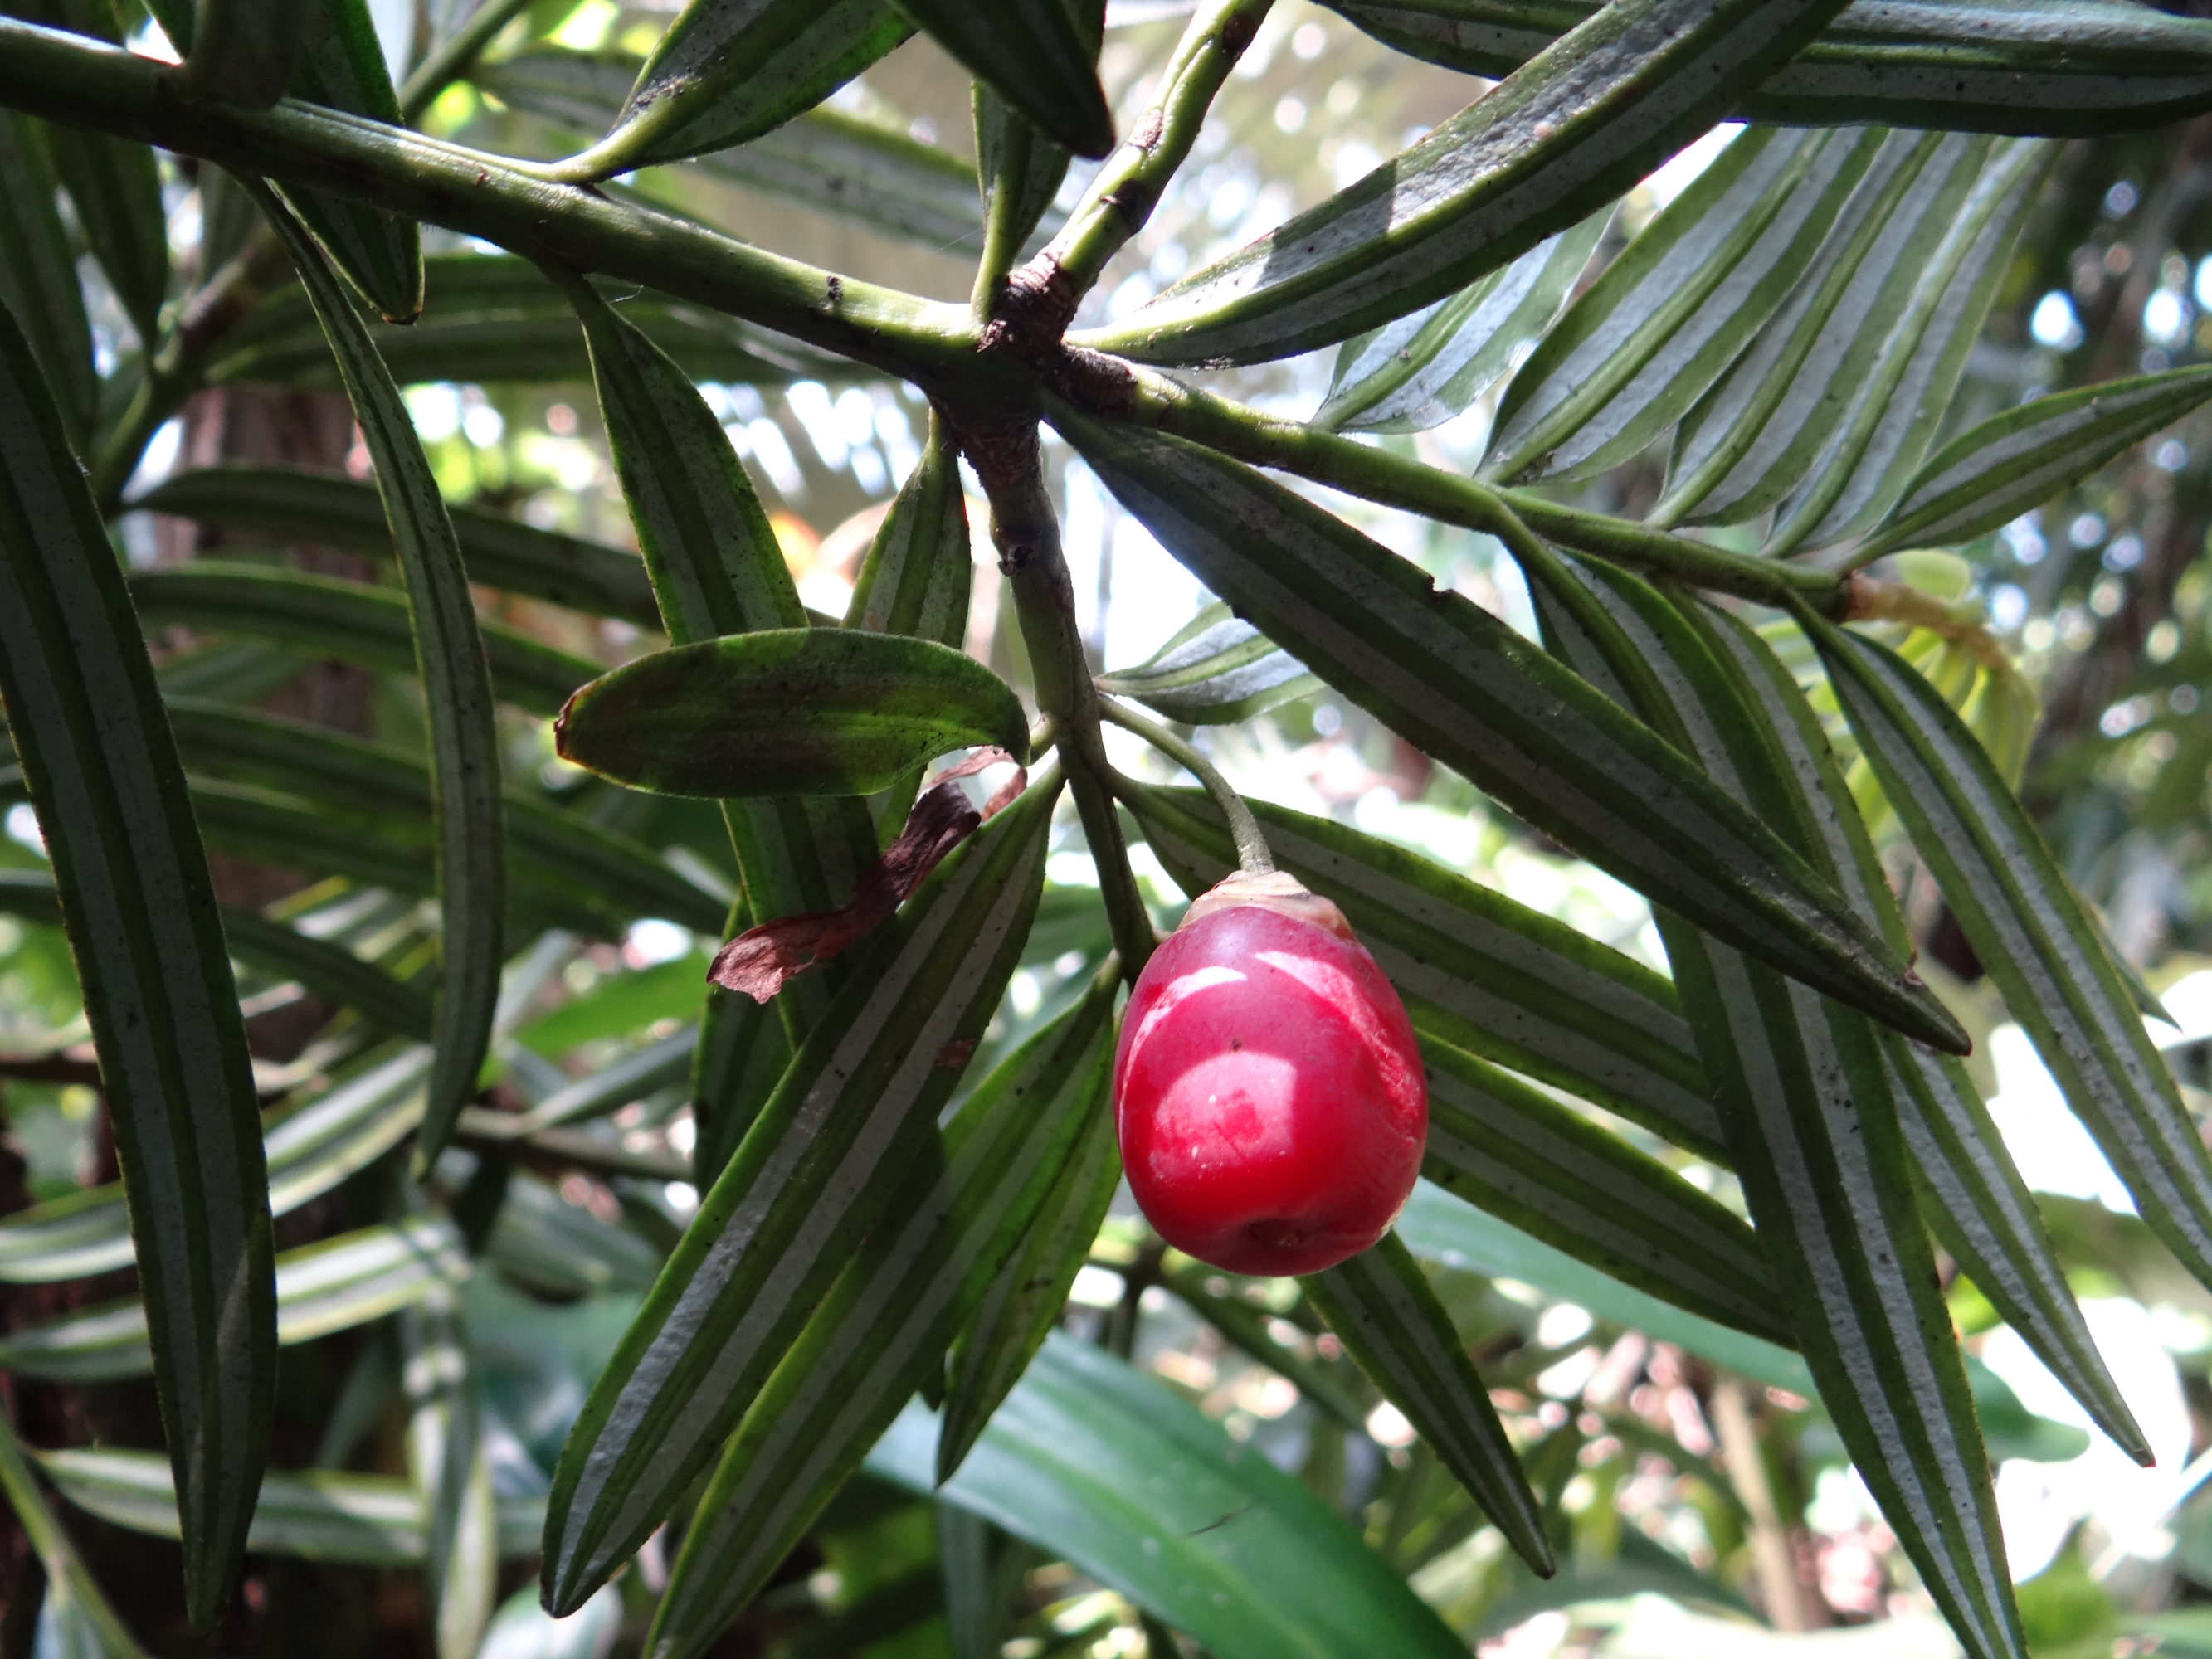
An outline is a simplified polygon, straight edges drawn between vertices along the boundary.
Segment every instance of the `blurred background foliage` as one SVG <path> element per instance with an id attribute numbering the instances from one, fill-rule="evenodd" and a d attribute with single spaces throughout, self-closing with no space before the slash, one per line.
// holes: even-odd
<path id="1" fill-rule="evenodd" d="M 1076 1282 L 1065 1328 L 1127 1358 L 1343 1515 L 1487 1659 L 1954 1653 L 1791 1356 L 1630 1292 L 1463 1206 L 1414 1208 L 1405 1223 L 1518 1440 L 1564 1553 L 1556 1580 L 1534 1581 L 1285 1281 L 1238 1281 L 1164 1251 L 1123 1200 Z M 2171 1052 L 2185 1083 L 2212 1090 L 2212 410 L 2145 442 L 2060 499 L 1954 555 L 1896 559 L 1890 571 L 1985 622 L 2015 659 L 2042 715 L 2019 756 L 2027 796 L 2073 877 L 2179 1021 Z M 1977 1034 L 1984 1085 L 2160 1465 L 2139 1471 L 2101 1438 L 1965 1279 L 1954 1280 L 2030 1635 L 2042 1657 L 2212 1653 L 2211 1302 L 2149 1238 L 1999 1006 L 1931 889 L 1906 895 L 1923 959 Z M 478 1264 L 463 1294 L 497 1492 L 520 1504 L 543 1494 L 563 1434 L 698 1194 L 669 1174 L 692 1149 L 684 1069 L 658 1060 L 696 1015 L 707 938 L 670 919 L 594 941 L 551 931 L 510 988 L 493 1089 L 515 1103 L 593 1078 L 631 1091 L 617 1110 L 510 1162 L 454 1152 L 436 1176 Z M 2212 359 L 2212 122 L 2066 145 L 1969 366 L 1955 428 L 2048 391 Z M 871 1474 L 857 1480 L 717 1651 L 903 1659 L 1191 1652 L 1122 1597 L 986 1522 Z M 1389 52 L 1318 5 L 1284 0 L 1243 58 L 1172 192 L 1096 291 L 1079 325 L 1124 314 L 1181 275 L 1352 180 L 1474 96 L 1477 83 Z M 1196 737 L 1240 789 L 1393 839 L 1664 968 L 1644 901 L 1534 834 L 1326 690 Z M 437 264 L 429 317 L 415 342 L 380 329 L 448 500 L 610 544 L 631 537 L 572 323 L 510 322 L 436 337 Z M 726 325 L 666 308 L 724 352 L 687 356 L 761 493 L 807 604 L 840 614 L 878 517 L 917 459 L 928 410 L 911 388 L 809 369 L 743 373 Z M 258 1553 L 224 1628 L 196 1643 L 173 1605 L 174 1546 L 74 1508 L 67 1527 L 143 1641 L 157 1653 L 400 1655 L 432 1651 L 419 1571 Z M 0 1209 L 66 1198 L 116 1176 L 59 930 L 0 915 Z M 917 184 L 886 210 L 820 211 L 821 173 L 714 159 L 638 173 L 616 185 L 815 263 L 948 300 L 965 298 L 979 233 Z M 154 438 L 129 494 L 225 459 L 367 471 L 322 351 L 296 349 L 305 312 L 280 295 L 228 343 L 207 392 Z M 647 51 L 674 7 L 535 0 L 423 119 L 428 131 L 518 155 L 566 154 L 579 127 L 541 71 L 548 43 L 617 65 Z M 406 1471 L 398 1341 L 387 1318 L 285 1348 L 274 1465 L 387 1475 Z M 1048 435 L 1083 627 L 1098 668 L 1133 667 L 1169 639 L 1208 598 Z M 418 696 L 408 679 L 176 629 L 160 659 L 168 682 L 419 749 Z M 405 976 L 427 961 L 430 922 L 418 897 L 334 879 L 302 886 L 271 855 L 218 860 L 228 902 L 251 903 Z M 1073 998 L 1108 945 L 1078 827 L 1064 811 L 1039 924 L 973 1076 Z M 734 879 L 720 823 L 700 805 L 620 795 L 555 761 L 544 724 L 505 709 L 511 775 L 653 846 L 708 894 Z M 973 161 L 967 76 L 919 37 L 836 97 L 838 112 L 904 135 L 923 181 Z M 354 1019 L 250 969 L 242 978 L 265 1092 L 312 1099 L 366 1065 Z M 635 1646 L 665 1565 L 656 1544 L 600 1601 L 557 1627 L 535 1612 L 534 1568 L 512 1559 L 484 1655 L 603 1655 Z M 6 1381 L 15 1421 L 35 1445 L 158 1446 L 149 1382 Z M 1486 538 L 1331 497 L 1334 509 L 1525 629 L 1530 607 L 1511 565 Z M 119 521 L 134 567 L 218 554 L 376 577 L 365 560 L 141 512 Z M 172 258 L 187 283 L 236 252 L 246 208 L 211 174 L 164 157 Z M 1188 9 L 1171 0 L 1115 0 L 1100 70 L 1118 106 L 1132 107 Z M 610 665 L 650 644 L 636 628 L 507 595 L 483 595 L 499 621 Z M 0 1656 L 40 1652 L 43 1571 L 21 1531 L 0 1522 Z M 392 1175 L 379 1163 L 282 1218 L 280 1249 L 383 1219 Z M 1217 377 L 1249 402 L 1306 416 L 1328 388 L 1333 352 Z M 0 1326 L 12 1332 L 117 1295 L 128 1271 L 54 1285 L 0 1285 Z M 980 536 L 969 648 L 1020 684 L 1023 650 Z M 1627 199 L 1591 274 L 1725 141 L 1703 143 Z M 1480 454 L 1492 400 L 1439 429 L 1384 442 L 1463 471 Z M 1565 495 L 1609 511 L 1649 504 L 1665 464 L 1657 451 Z M 81 262 L 103 367 L 134 337 L 91 259 Z M 1733 1178 L 1617 1120 L 1607 1125 L 1730 1203 Z M 18 805 L 0 842 L 0 877 L 40 863 L 35 821 Z M 404 3 L 378 7 L 390 55 L 404 67 L 420 25 Z M 1133 849 L 1164 927 L 1182 901 L 1142 846 Z M 1116 763 L 1164 780 L 1164 762 L 1109 728 Z M 428 231 L 433 255 L 488 252 Z M 1950 641 L 1903 638 L 1925 660 Z"/>

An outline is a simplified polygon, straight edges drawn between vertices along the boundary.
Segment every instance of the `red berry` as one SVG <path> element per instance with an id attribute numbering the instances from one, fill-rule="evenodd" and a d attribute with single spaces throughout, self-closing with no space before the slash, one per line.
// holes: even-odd
<path id="1" fill-rule="evenodd" d="M 1413 1031 L 1399 998 L 1335 906 L 1279 874 L 1231 877 L 1200 898 L 1141 972 L 1125 1015 L 1114 1073 L 1117 1131 L 1127 1176 L 1139 1206 L 1167 1243 L 1208 1264 L 1243 1275 L 1291 1275 L 1319 1272 L 1374 1244 L 1391 1225 L 1419 1176 L 1427 1123 L 1425 1079 Z"/>

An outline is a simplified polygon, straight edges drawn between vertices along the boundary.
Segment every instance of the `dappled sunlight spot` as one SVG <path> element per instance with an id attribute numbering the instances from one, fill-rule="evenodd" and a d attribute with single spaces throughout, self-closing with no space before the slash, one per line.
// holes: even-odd
<path id="1" fill-rule="evenodd" d="M 2090 1431 L 2090 1445 L 2081 1455 L 2062 1464 L 2008 1461 L 1998 1472 L 1996 1494 L 2009 1564 L 2016 1582 L 2032 1577 L 2051 1562 L 2080 1520 L 2093 1520 L 2117 1554 L 2161 1559 L 2174 1543 L 2164 1524 L 2183 1496 L 2192 1429 L 2174 1362 L 2160 1340 L 2160 1322 L 2142 1305 L 2124 1299 L 2094 1299 L 2081 1304 L 2090 1333 L 2158 1461 L 2151 1468 L 2141 1468 L 2093 1425 L 2087 1414 L 2010 1328 L 2000 1328 L 1984 1340 L 1979 1358 L 2009 1386 L 2029 1412 Z"/>

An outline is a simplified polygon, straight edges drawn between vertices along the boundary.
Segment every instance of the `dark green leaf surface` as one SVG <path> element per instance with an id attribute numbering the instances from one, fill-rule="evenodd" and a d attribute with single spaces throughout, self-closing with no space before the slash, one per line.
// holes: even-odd
<path id="1" fill-rule="evenodd" d="M 398 1225 L 379 1224 L 283 1254 L 276 1261 L 277 1342 L 289 1346 L 369 1322 L 421 1299 L 441 1277 L 465 1276 L 469 1267 L 457 1232 L 445 1221 L 426 1219 Z M 143 1304 L 137 1297 L 87 1309 L 0 1337 L 0 1367 L 23 1376 L 78 1383 L 143 1376 L 155 1369 Z"/>
<path id="2" fill-rule="evenodd" d="M 1893 653 L 1859 635 L 1807 619 L 1852 730 L 1979 957 L 2075 1111 L 2128 1187 L 2145 1219 L 2197 1278 L 2212 1283 L 2212 1164 L 2168 1071 L 2106 952 L 2100 934 L 2046 844 L 1970 732 L 1930 686 Z"/>
<path id="3" fill-rule="evenodd" d="M 90 331 L 75 260 L 58 208 L 57 186 L 40 125 L 29 118 L 10 111 L 0 116 L 0 304 L 19 320 L 55 398 L 71 445 L 82 448 L 92 427 L 100 394 Z"/>
<path id="4" fill-rule="evenodd" d="M 1867 1006 L 1919 1037 L 1956 1050 L 1965 1041 L 1952 1018 L 1844 907 L 1831 884 L 1671 745 L 1487 613 L 1316 507 L 1246 468 L 1170 436 L 1059 415 L 1054 422 L 1120 498 L 1183 564 L 1319 675 L 1400 733 L 1596 864 L 1805 981 Z"/>
<path id="5" fill-rule="evenodd" d="M 1297 1480 L 1240 1444 L 1167 1387 L 1099 1349 L 1054 1332 L 952 1479 L 936 1487 L 936 1422 L 919 1404 L 908 1407 L 867 1459 L 869 1472 L 980 1515 L 1122 1593 L 1201 1644 L 1218 1659 L 1465 1659 L 1466 1647 L 1341 1518 Z"/>
<path id="6" fill-rule="evenodd" d="M 1250 803 L 1279 866 L 1340 906 L 1400 994 L 1418 1030 L 1602 1104 L 1683 1145 L 1717 1155 L 1723 1133 L 1672 987 L 1659 975 L 1586 935 L 1412 853 L 1331 821 L 1257 801 Z M 1236 868 L 1235 848 L 1216 806 L 1200 792 L 1145 789 L 1127 798 L 1146 839 L 1181 886 L 1195 896 Z"/>
<path id="7" fill-rule="evenodd" d="M 2130 447 L 2174 422 L 2212 397 L 2212 367 L 2197 367 L 2104 383 L 2042 397 L 1984 421 L 1948 444 L 1921 468 L 1884 522 L 1853 556 L 1858 563 L 1904 546 L 1964 544 L 2014 519 L 2093 472 Z"/>
<path id="8" fill-rule="evenodd" d="M 843 623 L 847 628 L 914 636 L 957 649 L 964 640 L 973 574 L 969 526 L 960 479 L 957 451 L 934 411 L 922 458 L 901 489 L 873 539 L 858 577 Z"/>
<path id="9" fill-rule="evenodd" d="M 1423 1173 L 1440 1186 L 1626 1283 L 1701 1315 L 1786 1346 L 1793 1340 L 1763 1246 L 1740 1218 L 1663 1166 L 1522 1082 L 1431 1038 L 1424 1042 L 1431 1117 Z"/>
<path id="10" fill-rule="evenodd" d="M 1509 265 L 1479 279 L 1462 292 L 1345 343 L 1339 352 L 1329 393 L 1313 423 L 1332 430 L 1413 431 L 1430 429 L 1462 413 L 1516 365 L 1516 360 L 1547 334 L 1613 216 L 1610 204 L 1566 231 L 1547 238 Z"/>
<path id="11" fill-rule="evenodd" d="M 333 475 L 246 463 L 183 471 L 132 501 L 133 507 L 182 517 L 283 542 L 303 541 L 385 560 L 392 557 L 392 538 L 374 484 Z M 471 581 L 657 630 L 661 621 L 641 560 L 628 550 L 539 528 L 465 503 L 447 509 Z"/>
<path id="12" fill-rule="evenodd" d="M 1234 723 L 1321 689 L 1321 682 L 1249 623 L 1234 616 L 1225 604 L 1208 605 L 1141 665 L 1098 677 L 1100 690 L 1133 699 L 1171 720 L 1194 724 Z"/>
<path id="13" fill-rule="evenodd" d="M 1018 957 L 1040 890 L 1054 779 L 1037 784 L 938 869 L 854 967 L 851 981 L 812 1032 L 702 1206 L 619 1350 L 602 1373 L 564 1448 L 548 1513 L 544 1579 L 549 1607 L 571 1611 L 633 1553 L 672 1508 L 702 1459 L 732 1430 L 889 1200 L 957 1080 L 964 1045 L 980 1036 Z"/>
<path id="14" fill-rule="evenodd" d="M 505 880 L 501 771 L 489 671 L 460 553 L 437 485 L 398 391 L 356 312 L 296 221 L 271 198 L 263 208 L 284 241 L 326 331 L 376 472 L 412 617 L 432 753 L 432 803 L 441 916 L 441 969 L 435 1006 L 436 1056 L 417 1158 L 432 1159 L 446 1141 L 460 1106 L 475 1092 L 497 993 Z"/>
<path id="15" fill-rule="evenodd" d="M 1555 1569 L 1552 1550 L 1543 1534 L 1542 1512 L 1488 1395 L 1458 1334 L 1412 1255 L 1394 1231 L 1372 1248 L 1322 1273 L 1302 1279 L 1302 1286 L 1351 1355 L 1405 1416 L 1531 1567 L 1547 1577 Z"/>
<path id="16" fill-rule="evenodd" d="M 1152 363 L 1266 361 L 1346 338 L 1442 299 L 1607 204 L 1725 112 L 1732 88 L 1785 61 L 1839 8 L 1822 0 L 1615 0 L 1516 72 L 1498 88 L 1359 181 L 1238 251 L 1184 278 L 1123 321 L 1085 342 Z"/>
<path id="17" fill-rule="evenodd" d="M 409 604 L 401 592 L 304 572 L 210 559 L 137 572 L 131 578 L 131 599 L 149 627 L 177 626 L 270 641 L 304 658 L 339 659 L 412 676 L 417 665 Z M 601 664 L 561 651 L 517 629 L 486 620 L 477 625 L 497 697 L 541 716 L 555 714 L 578 688 L 605 671 Z"/>
<path id="18" fill-rule="evenodd" d="M 738 1428 L 701 1498 L 645 1645 L 654 1659 L 688 1659 L 702 1651 L 759 1589 L 859 1465 L 924 1377 L 942 1367 L 946 1346 L 1012 1250 L 1087 1123 L 1110 1115 L 1108 1088 L 1121 978 L 1118 960 L 1109 958 L 1079 1004 L 1024 1044 L 980 1082 L 933 1146 L 926 1146 L 885 1212 L 892 1224 L 877 1232 L 833 1286 Z"/>
<path id="19" fill-rule="evenodd" d="M 323 10 L 322 5 L 270 5 L 264 0 L 198 0 L 190 54 L 172 80 L 180 94 L 189 100 L 228 105 L 251 110 L 265 110 L 287 93 L 303 49 L 307 17 Z"/>
<path id="20" fill-rule="evenodd" d="M 632 787 L 713 799 L 860 794 L 887 787 L 904 775 L 950 750 L 992 744 L 1027 758 L 1027 718 L 1014 691 L 985 667 L 950 647 L 909 637 L 842 629 L 790 629 L 731 635 L 650 654 L 600 678 L 575 694 L 556 726 L 559 751 L 568 761 Z"/>
<path id="21" fill-rule="evenodd" d="M 2026 134 L 2087 135 L 2159 125 L 2212 108 L 2212 30 L 2197 19 L 2109 0 L 1926 0 L 1906 7 L 1863 0 L 1842 9 L 1811 45 L 1750 90 L 1739 90 L 1735 112 L 1750 120 L 1805 126 L 1869 123 Z M 1509 74 L 1596 9 L 1587 0 L 1323 0 L 1381 40 L 1419 58 L 1494 79 Z"/>
<path id="22" fill-rule="evenodd" d="M 910 35 L 913 28 L 886 0 L 691 0 L 665 33 L 636 76 L 613 127 L 599 143 L 562 168 L 564 177 L 600 178 L 656 162 L 673 161 L 744 143 L 787 123 L 879 59 Z"/>
<path id="23" fill-rule="evenodd" d="M 143 1265 L 163 1425 L 184 1499 L 185 1596 L 191 1618 L 203 1626 L 215 1617 L 236 1573 L 265 1449 L 275 1382 L 275 1302 L 266 1182 L 249 1059 L 201 838 L 122 572 L 33 357 L 12 319 L 0 313 L 0 698 L 33 801 L 50 839 L 55 882 L 108 1097 L 133 1233 L 149 1246 Z"/>
<path id="24" fill-rule="evenodd" d="M 979 1298 L 973 1316 L 952 1345 L 948 1357 L 942 1434 L 936 1450 L 936 1482 L 949 1480 L 1060 1321 L 1067 1296 L 1119 1185 L 1121 1170 L 1113 1113 L 1097 1111 L 1084 1124 L 1025 1231 Z"/>
<path id="25" fill-rule="evenodd" d="M 1075 0 L 1001 0 L 985 7 L 963 0 L 893 0 L 897 8 L 1046 136 L 1077 155 L 1103 160 L 1115 145 L 1114 121 L 1095 68 L 1100 35 L 1088 27 Z"/>
<path id="26" fill-rule="evenodd" d="M 1846 1447 L 1955 1634 L 1975 1657 L 2025 1655 L 1984 1447 L 1965 1371 L 1915 1200 L 1911 1161 L 1887 1085 L 1881 1038 L 1865 1018 L 1742 957 L 1662 911 L 1659 923 L 1729 1130 L 1730 1147 L 1754 1223 L 1772 1245 L 1771 1258 L 1808 1363 Z M 1614 570 L 1582 575 L 1556 563 L 1523 562 L 1544 598 L 1546 629 L 1573 659 L 1612 674 L 1651 718 L 1672 728 L 1727 787 L 1793 835 L 1812 857 L 1825 857 L 1812 804 L 1794 790 L 1795 771 L 1703 637 L 1655 588 Z"/>

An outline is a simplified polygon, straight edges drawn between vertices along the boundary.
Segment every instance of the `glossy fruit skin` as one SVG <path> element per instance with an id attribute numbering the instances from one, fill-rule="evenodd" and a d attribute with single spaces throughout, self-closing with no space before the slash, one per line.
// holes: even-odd
<path id="1" fill-rule="evenodd" d="M 1292 1275 L 1319 1272 L 1374 1244 L 1395 1220 L 1419 1176 L 1427 1125 L 1426 1085 L 1415 1036 L 1396 993 L 1331 906 L 1306 896 L 1302 901 L 1334 917 L 1341 932 L 1261 902 L 1233 902 L 1193 916 L 1155 951 L 1140 974 L 1124 1018 L 1113 1079 L 1117 1132 L 1127 1174 L 1139 1207 L 1167 1243 L 1206 1263 L 1243 1275 Z"/>

